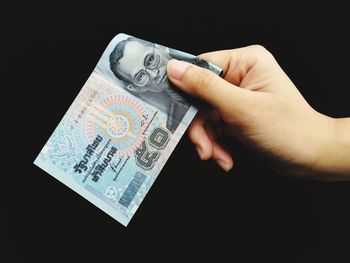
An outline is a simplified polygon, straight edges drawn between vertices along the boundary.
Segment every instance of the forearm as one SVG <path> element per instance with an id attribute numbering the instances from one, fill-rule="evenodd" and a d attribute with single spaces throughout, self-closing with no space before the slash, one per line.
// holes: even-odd
<path id="1" fill-rule="evenodd" d="M 324 142 L 321 142 L 320 153 L 317 162 L 319 172 L 323 179 L 332 180 L 350 180 L 350 118 L 338 118 L 340 119 L 329 118 L 328 124 L 329 132 L 329 139 Z"/>

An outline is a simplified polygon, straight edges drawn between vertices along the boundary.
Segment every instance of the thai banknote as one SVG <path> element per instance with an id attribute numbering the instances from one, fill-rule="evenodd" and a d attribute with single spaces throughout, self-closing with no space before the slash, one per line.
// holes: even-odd
<path id="1" fill-rule="evenodd" d="M 118 34 L 109 44 L 92 73 L 34 162 L 38 166 L 94 204 L 121 223 L 126 226 L 135 213 L 197 111 L 188 101 L 185 97 L 172 86 L 167 78 L 166 69 L 167 62 L 172 58 L 183 60 L 209 69 L 217 74 L 221 74 L 221 69 L 195 56 L 123 34 Z"/>

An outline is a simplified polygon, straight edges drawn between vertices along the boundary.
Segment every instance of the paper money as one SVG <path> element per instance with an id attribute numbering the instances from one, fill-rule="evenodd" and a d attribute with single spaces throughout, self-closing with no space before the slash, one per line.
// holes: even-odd
<path id="1" fill-rule="evenodd" d="M 186 61 L 209 69 L 217 74 L 221 74 L 221 69 L 195 56 L 123 34 L 118 34 L 109 44 L 92 73 L 34 162 L 38 166 L 91 202 L 125 226 L 128 224 L 193 118 L 197 111 L 170 83 L 166 74 L 167 62 L 172 58 Z"/>

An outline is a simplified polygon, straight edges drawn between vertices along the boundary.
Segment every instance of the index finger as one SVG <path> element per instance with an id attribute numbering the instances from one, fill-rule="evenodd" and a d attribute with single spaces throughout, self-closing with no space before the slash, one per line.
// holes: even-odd
<path id="1" fill-rule="evenodd" d="M 210 52 L 199 55 L 202 58 L 222 68 L 224 71 L 223 75 L 225 80 L 237 86 L 239 86 L 242 80 L 251 69 L 255 66 L 259 64 L 265 63 L 270 63 L 272 56 L 266 49 L 261 46 L 257 45 L 252 45 L 250 46 L 233 49 Z M 264 67 L 268 67 L 265 64 Z"/>
<path id="2" fill-rule="evenodd" d="M 205 60 L 214 64 L 224 70 L 224 75 L 226 74 L 229 68 L 230 64 L 231 57 L 233 49 L 230 50 L 224 50 L 209 52 L 204 53 L 199 55 L 199 57 L 203 58 Z"/>

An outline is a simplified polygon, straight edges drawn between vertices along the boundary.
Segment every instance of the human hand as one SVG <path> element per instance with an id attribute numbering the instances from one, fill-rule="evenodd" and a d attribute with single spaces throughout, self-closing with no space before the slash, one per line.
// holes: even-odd
<path id="1" fill-rule="evenodd" d="M 345 142 L 335 138 L 337 124 L 335 120 L 317 112 L 308 104 L 292 82 L 280 67 L 272 55 L 264 48 L 257 45 L 242 48 L 206 53 L 200 56 L 204 59 L 224 69 L 223 79 L 210 71 L 182 61 L 172 60 L 168 63 L 168 77 L 178 88 L 191 95 L 202 99 L 211 106 L 210 112 L 202 112 L 195 117 L 188 130 L 189 136 L 196 147 L 201 160 L 214 159 L 226 172 L 233 167 L 233 159 L 228 149 L 218 143 L 217 139 L 222 131 L 236 137 L 247 147 L 257 153 L 271 165 L 277 171 L 285 174 L 298 175 L 345 174 L 350 174 L 350 168 L 343 165 L 344 159 L 331 161 L 334 148 Z M 345 140 L 348 146 L 349 141 L 347 137 Z"/>

